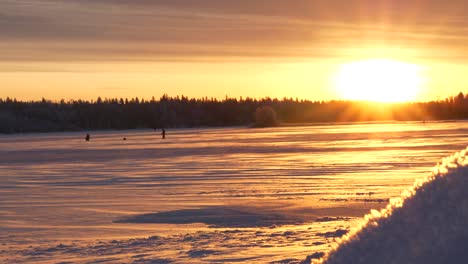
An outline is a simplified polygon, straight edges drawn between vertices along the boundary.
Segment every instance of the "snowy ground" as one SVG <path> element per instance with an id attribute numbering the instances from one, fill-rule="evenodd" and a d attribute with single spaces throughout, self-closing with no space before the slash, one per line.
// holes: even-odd
<path id="1" fill-rule="evenodd" d="M 226 129 L 192 129 L 168 130 L 167 140 L 161 140 L 158 131 L 91 132 L 91 142 L 84 142 L 84 133 L 64 133 L 9 135 L 0 136 L 0 263 L 107 263 L 210 263 L 226 262 L 249 263 L 296 263 L 307 255 L 327 251 L 335 239 L 360 222 L 363 215 L 373 208 L 383 208 L 390 198 L 398 195 L 418 178 L 425 176 L 440 159 L 464 148 L 468 139 L 468 123 L 463 122 L 339 125 L 261 129 L 230 128 Z"/>

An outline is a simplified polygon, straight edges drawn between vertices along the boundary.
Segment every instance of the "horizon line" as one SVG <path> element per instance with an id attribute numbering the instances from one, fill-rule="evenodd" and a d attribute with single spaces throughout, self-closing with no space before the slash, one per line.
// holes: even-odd
<path id="1" fill-rule="evenodd" d="M 169 99 L 188 100 L 225 102 L 230 100 L 243 101 L 251 100 L 258 101 L 290 101 L 301 102 L 324 103 L 340 102 L 343 103 L 356 103 L 379 104 L 389 105 L 402 104 L 421 103 L 442 102 L 453 99 L 461 95 L 468 99 L 468 92 L 464 93 L 461 90 L 458 94 L 446 97 L 442 99 L 435 99 L 423 101 L 414 100 L 390 102 L 386 101 L 370 100 L 362 100 L 338 99 L 317 100 L 295 97 L 281 97 L 283 98 L 266 96 L 262 97 L 240 96 L 236 96 L 232 97 L 228 95 L 224 97 L 209 96 L 193 97 L 182 95 L 169 96 L 166 92 L 158 98 L 156 96 L 146 97 L 141 97 L 137 96 L 133 97 L 106 97 L 98 96 L 94 99 L 75 98 L 67 99 L 63 98 L 59 99 L 49 99 L 45 97 L 38 99 L 25 100 L 7 96 L 5 97 L 0 97 L 0 102 L 5 102 L 9 100 L 16 102 L 27 103 L 39 103 L 44 102 L 57 104 L 62 103 L 72 103 L 77 102 L 92 103 L 96 103 L 100 100 L 104 102 L 125 100 L 123 102 L 132 100 L 133 104 L 137 99 L 139 103 L 160 102 L 164 100 L 164 98 Z"/>

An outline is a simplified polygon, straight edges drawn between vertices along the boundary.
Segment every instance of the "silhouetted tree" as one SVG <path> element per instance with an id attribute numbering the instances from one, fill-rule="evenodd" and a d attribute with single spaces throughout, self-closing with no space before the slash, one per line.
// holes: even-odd
<path id="1" fill-rule="evenodd" d="M 258 127 L 269 127 L 278 125 L 277 115 L 273 108 L 269 106 L 261 106 L 256 109 L 255 116 L 255 126 Z"/>
<path id="2" fill-rule="evenodd" d="M 435 101 L 420 103 L 403 103 L 393 104 L 369 103 L 346 101 L 313 101 L 288 98 L 279 99 L 273 98 L 256 99 L 247 97 L 238 99 L 226 97 L 222 100 L 206 97 L 197 99 L 184 96 L 170 97 L 166 94 L 159 99 L 146 100 L 137 98 L 98 98 L 94 101 L 76 100 L 53 102 L 44 98 L 38 101 L 22 102 L 12 98 L 0 99 L 0 133 L 47 131 L 73 131 L 80 130 L 150 128 L 196 127 L 207 126 L 231 126 L 246 125 L 269 126 L 277 124 L 277 120 L 288 123 L 323 122 L 341 122 L 391 120 L 398 120 L 402 121 L 419 120 L 468 119 L 468 96 L 460 92 L 457 96 Z"/>

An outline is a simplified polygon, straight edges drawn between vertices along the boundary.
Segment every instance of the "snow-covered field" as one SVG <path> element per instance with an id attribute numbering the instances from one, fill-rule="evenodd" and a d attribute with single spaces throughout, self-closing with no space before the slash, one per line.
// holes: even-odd
<path id="1" fill-rule="evenodd" d="M 397 196 L 418 178 L 424 177 L 440 159 L 464 148 L 468 139 L 468 122 L 441 122 L 435 123 L 367 124 L 251 129 L 244 128 L 168 130 L 167 138 L 162 140 L 158 131 L 91 132 L 91 142 L 84 142 L 84 133 L 63 133 L 8 135 L 0 135 L 0 263 L 213 263 L 226 262 L 249 263 L 298 263 L 308 255 L 327 252 L 335 239 L 360 223 L 363 215 L 371 209 L 382 209 L 391 197 Z"/>

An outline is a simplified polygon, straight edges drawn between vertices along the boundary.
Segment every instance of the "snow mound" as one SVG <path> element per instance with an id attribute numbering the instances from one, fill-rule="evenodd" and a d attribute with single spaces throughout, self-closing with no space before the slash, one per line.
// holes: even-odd
<path id="1" fill-rule="evenodd" d="M 412 189 L 404 192 L 400 198 L 391 199 L 390 204 L 381 211 L 373 210 L 366 216 L 363 224 L 340 239 L 336 247 L 316 263 L 331 264 L 342 264 L 346 263 L 365 264 L 410 263 L 414 264 L 447 263 L 468 263 L 468 166 L 467 149 L 464 150 L 444 159 L 442 163 L 437 165 L 428 177 L 415 183 Z"/>

